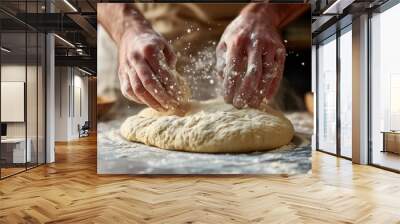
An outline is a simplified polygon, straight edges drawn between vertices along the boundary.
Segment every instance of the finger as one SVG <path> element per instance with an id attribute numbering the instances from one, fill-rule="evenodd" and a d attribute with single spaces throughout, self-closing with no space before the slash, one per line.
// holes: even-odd
<path id="1" fill-rule="evenodd" d="M 162 49 L 168 64 L 170 67 L 175 68 L 177 62 L 177 58 L 176 55 L 173 50 L 169 43 L 165 42 L 164 45 L 164 49 Z"/>
<path id="2" fill-rule="evenodd" d="M 261 51 L 256 48 L 248 51 L 248 61 L 247 70 L 245 75 L 241 82 L 241 84 L 238 90 L 235 94 L 233 101 L 233 105 L 238 108 L 242 108 L 247 105 L 250 100 L 254 94 L 258 94 L 257 92 L 258 84 L 261 78 L 262 70 L 262 60 Z"/>
<path id="3" fill-rule="evenodd" d="M 152 71 L 149 66 L 144 59 L 142 60 L 137 60 L 136 58 L 136 61 L 134 65 L 135 70 L 143 86 L 164 108 L 169 109 L 170 107 L 175 108 L 178 106 L 178 102 L 170 96 L 161 84 L 158 79 Z"/>
<path id="4" fill-rule="evenodd" d="M 274 96 L 278 89 L 280 85 L 281 80 L 281 76 L 276 76 L 278 77 L 275 77 L 272 81 L 265 97 L 268 101 L 269 100 Z"/>
<path id="5" fill-rule="evenodd" d="M 231 103 L 232 103 L 236 89 L 237 86 L 240 86 L 240 79 L 243 74 L 244 74 L 243 61 L 245 55 L 243 49 L 244 48 L 239 45 L 235 45 L 228 47 L 226 55 L 226 65 L 224 69 L 224 79 L 223 83 L 224 87 L 224 98 L 226 102 Z"/>
<path id="6" fill-rule="evenodd" d="M 266 98 L 267 94 L 273 79 L 274 79 L 274 75 L 276 75 L 274 71 L 275 69 L 274 63 L 275 53 L 274 51 L 270 51 L 265 53 L 262 55 L 262 76 L 257 88 L 257 94 L 254 94 L 252 98 L 249 103 L 249 106 L 254 108 L 258 108 L 263 99 Z"/>
<path id="7" fill-rule="evenodd" d="M 271 75 L 267 75 L 263 74 L 261 80 L 257 89 L 257 93 L 253 95 L 253 96 L 248 104 L 250 107 L 255 108 L 259 108 L 260 105 L 264 98 L 266 98 L 267 92 L 271 82 L 272 82 L 273 77 L 272 79 Z"/>
<path id="8" fill-rule="evenodd" d="M 130 80 L 128 74 L 125 70 L 125 69 L 119 73 L 119 78 L 121 91 L 123 96 L 128 99 L 137 103 L 142 104 L 143 104 L 143 102 L 135 96 L 135 94 L 132 88 Z"/>
<path id="9" fill-rule="evenodd" d="M 281 80 L 283 75 L 285 63 L 286 53 L 284 49 L 285 48 L 280 48 L 275 52 L 277 52 L 275 57 L 276 65 L 276 73 L 275 77 L 272 81 L 269 89 L 267 93 L 266 97 L 268 100 L 272 98 L 275 94 L 279 88 Z"/>
<path id="10" fill-rule="evenodd" d="M 148 106 L 158 111 L 166 111 L 166 109 L 146 90 L 138 76 L 132 74 L 129 76 L 131 85 L 135 94 L 140 100 L 140 101 L 144 103 Z"/>
<path id="11" fill-rule="evenodd" d="M 219 43 L 216 49 L 216 60 L 217 58 L 216 66 L 217 74 L 220 79 L 223 79 L 223 72 L 226 65 L 226 59 L 225 61 L 226 55 L 226 43 L 222 41 L 222 42 Z"/>
<path id="12" fill-rule="evenodd" d="M 153 73 L 154 75 L 155 73 L 157 77 L 160 77 L 160 81 L 162 85 L 169 95 L 175 99 L 177 99 L 179 88 L 177 85 L 177 81 L 175 77 L 169 72 L 171 71 L 169 67 L 168 67 L 166 63 L 167 63 L 163 54 L 158 51 L 158 53 L 155 49 L 154 51 L 150 52 L 146 55 L 145 54 L 146 61 L 150 66 Z"/>

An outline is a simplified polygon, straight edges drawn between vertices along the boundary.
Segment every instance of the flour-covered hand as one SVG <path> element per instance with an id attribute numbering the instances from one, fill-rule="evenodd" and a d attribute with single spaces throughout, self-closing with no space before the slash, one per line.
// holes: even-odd
<path id="1" fill-rule="evenodd" d="M 285 59 L 285 48 L 277 28 L 277 24 L 265 9 L 254 11 L 241 13 L 226 29 L 217 47 L 217 68 L 219 76 L 223 79 L 224 89 L 224 98 L 226 102 L 231 103 L 238 108 L 242 108 L 246 106 L 258 108 L 263 99 L 270 99 L 276 92 L 282 77 Z"/>
<path id="2" fill-rule="evenodd" d="M 179 106 L 178 94 L 179 88 L 175 77 L 170 71 L 175 65 L 176 61 L 176 57 L 168 42 L 160 35 L 151 29 L 139 30 L 128 30 L 122 35 L 119 47 L 119 76 L 122 94 L 127 98 L 138 103 L 143 103 L 159 111 L 165 111 Z"/>

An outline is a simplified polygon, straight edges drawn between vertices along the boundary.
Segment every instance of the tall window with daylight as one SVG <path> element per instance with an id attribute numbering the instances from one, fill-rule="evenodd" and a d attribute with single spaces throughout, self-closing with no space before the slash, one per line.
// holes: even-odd
<path id="1" fill-rule="evenodd" d="M 318 53 L 318 90 L 318 101 L 317 105 L 318 115 L 318 130 L 317 149 L 332 153 L 336 153 L 336 115 L 336 80 L 337 82 L 336 73 L 336 36 L 332 36 L 318 46 Z"/>
<path id="2" fill-rule="evenodd" d="M 341 156 L 352 158 L 352 34 L 351 25 L 341 31 L 340 42 L 340 107 L 340 148 Z"/>
<path id="3" fill-rule="evenodd" d="M 400 102 L 399 98 L 400 94 L 400 67 L 399 58 L 400 46 L 399 42 L 400 38 L 400 30 L 396 29 L 400 20 L 400 3 L 381 13 L 374 14 L 371 20 L 372 36 L 372 43 L 371 56 L 372 62 L 371 85 L 371 109 L 370 113 L 372 124 L 371 128 L 372 152 L 372 162 L 373 164 L 397 170 L 400 170 Z"/>

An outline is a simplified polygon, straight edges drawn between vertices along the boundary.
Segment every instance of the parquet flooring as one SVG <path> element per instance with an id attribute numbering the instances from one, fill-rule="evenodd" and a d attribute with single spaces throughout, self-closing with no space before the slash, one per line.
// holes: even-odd
<path id="1" fill-rule="evenodd" d="M 318 152 L 313 153 L 313 173 L 307 175 L 286 177 L 282 176 L 127 176 L 97 176 L 96 171 L 96 141 L 95 136 L 67 144 L 57 144 L 56 163 L 40 167 L 7 179 L 0 181 L 0 223 L 152 223 L 169 223 L 173 224 L 186 223 L 334 223 L 369 223 L 373 224 L 400 223 L 400 175 L 368 166 L 351 165 L 351 162 Z"/>
<path id="2" fill-rule="evenodd" d="M 21 168 L 1 168 L 1 173 L 2 177 L 6 177 L 17 173 L 25 170 L 25 167 Z"/>

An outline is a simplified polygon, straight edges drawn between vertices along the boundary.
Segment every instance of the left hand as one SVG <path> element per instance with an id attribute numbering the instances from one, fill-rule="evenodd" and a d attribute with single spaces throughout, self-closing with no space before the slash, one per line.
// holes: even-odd
<path id="1" fill-rule="evenodd" d="M 258 108 L 262 100 L 272 98 L 278 89 L 283 74 L 286 51 L 277 28 L 277 24 L 264 13 L 242 13 L 227 27 L 216 49 L 217 59 L 217 69 L 219 76 L 223 79 L 224 93 L 224 98 L 227 103 L 231 103 L 237 108 L 242 108 L 247 105 L 254 108 Z"/>

